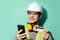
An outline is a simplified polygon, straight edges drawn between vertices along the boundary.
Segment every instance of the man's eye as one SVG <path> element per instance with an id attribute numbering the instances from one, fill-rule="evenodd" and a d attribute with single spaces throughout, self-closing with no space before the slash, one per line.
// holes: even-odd
<path id="1" fill-rule="evenodd" d="M 39 14 L 35 13 L 33 14 L 37 15 Z"/>
<path id="2" fill-rule="evenodd" d="M 32 13 L 27 13 L 30 14 Z"/>

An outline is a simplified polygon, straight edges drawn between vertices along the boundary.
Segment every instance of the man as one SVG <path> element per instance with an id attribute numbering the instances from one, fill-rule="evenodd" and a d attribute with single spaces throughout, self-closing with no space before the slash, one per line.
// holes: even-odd
<path id="1" fill-rule="evenodd" d="M 42 31 L 40 30 L 37 31 L 36 28 L 42 27 L 40 25 L 39 27 L 38 19 L 41 19 L 42 15 L 42 11 L 40 10 L 42 10 L 40 5 L 38 3 L 34 2 L 32 4 L 31 3 L 27 9 L 28 15 L 28 22 L 26 26 L 25 25 L 25 29 L 26 33 L 20 34 L 18 33 L 21 33 L 23 30 L 18 31 L 16 34 L 16 40 L 52 40 L 50 35 L 47 30 L 43 29 Z M 23 38 L 27 37 L 26 38 L 26 39 Z"/>

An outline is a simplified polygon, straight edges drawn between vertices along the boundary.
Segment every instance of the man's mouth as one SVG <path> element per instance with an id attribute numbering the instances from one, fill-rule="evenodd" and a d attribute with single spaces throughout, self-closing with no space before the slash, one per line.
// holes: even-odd
<path id="1" fill-rule="evenodd" d="M 34 18 L 30 18 L 30 20 L 34 20 Z"/>

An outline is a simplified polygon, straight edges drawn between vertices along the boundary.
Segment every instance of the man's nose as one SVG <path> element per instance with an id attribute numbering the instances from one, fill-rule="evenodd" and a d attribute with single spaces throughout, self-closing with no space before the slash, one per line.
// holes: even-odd
<path id="1" fill-rule="evenodd" d="M 31 17 L 34 17 L 34 14 L 31 14 Z"/>

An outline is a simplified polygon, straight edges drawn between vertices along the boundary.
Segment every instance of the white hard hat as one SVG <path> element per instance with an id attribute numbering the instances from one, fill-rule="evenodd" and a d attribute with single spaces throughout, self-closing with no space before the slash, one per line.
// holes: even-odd
<path id="1" fill-rule="evenodd" d="M 34 2 L 32 3 L 28 6 L 27 11 L 31 11 L 42 12 L 42 8 L 41 7 L 37 2 Z"/>

